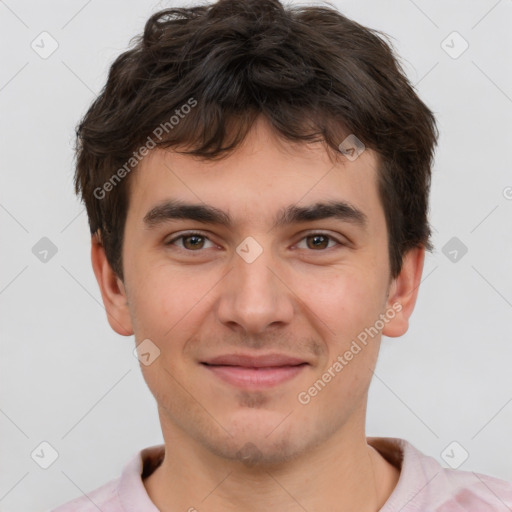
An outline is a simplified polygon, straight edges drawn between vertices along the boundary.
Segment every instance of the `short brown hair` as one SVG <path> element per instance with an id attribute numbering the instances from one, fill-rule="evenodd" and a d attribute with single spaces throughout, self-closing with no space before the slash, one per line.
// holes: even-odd
<path id="1" fill-rule="evenodd" d="M 297 142 L 325 141 L 327 147 L 338 153 L 342 137 L 352 133 L 378 155 L 379 195 L 385 212 L 388 234 L 391 277 L 399 276 L 404 255 L 409 249 L 420 246 L 432 251 L 427 214 L 433 156 L 438 134 L 434 116 L 414 91 L 384 34 L 352 21 L 330 6 L 284 6 L 277 0 L 220 0 L 211 5 L 165 9 L 152 15 L 146 23 L 144 33 L 132 39 L 133 47 L 119 56 L 111 66 L 106 84 L 77 127 L 75 190 L 85 202 L 91 231 L 100 235 L 109 263 L 118 276 L 123 280 L 122 253 L 123 234 L 129 201 L 128 173 L 137 166 L 142 148 L 160 147 L 189 148 L 181 152 L 209 159 L 221 158 L 236 148 L 246 135 L 258 115 L 266 116 L 278 136 Z"/>

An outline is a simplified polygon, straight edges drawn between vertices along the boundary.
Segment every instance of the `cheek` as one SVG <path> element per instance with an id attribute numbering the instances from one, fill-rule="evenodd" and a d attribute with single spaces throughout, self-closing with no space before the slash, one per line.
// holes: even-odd
<path id="1" fill-rule="evenodd" d="M 168 265 L 153 265 L 150 270 L 146 267 L 137 271 L 132 275 L 145 276 L 138 279 L 134 287 L 136 291 L 132 301 L 132 316 L 136 319 L 134 323 L 137 339 L 154 338 L 157 345 L 169 344 L 169 340 L 175 340 L 177 331 L 180 339 L 187 339 L 188 331 L 199 325 L 199 317 L 208 303 L 208 291 L 212 289 L 215 279 L 201 278 L 191 272 L 169 268 Z M 171 346 L 176 347 L 175 341 Z"/>
<path id="2" fill-rule="evenodd" d="M 326 330 L 333 336 L 342 343 L 346 342 L 349 338 L 357 336 L 361 330 L 373 324 L 381 311 L 385 293 L 377 276 L 368 270 L 348 268 L 333 275 L 327 276 L 321 281 L 316 280 L 315 286 L 305 286 L 305 292 L 303 296 L 307 298 L 305 302 L 309 308 L 323 321 Z"/>

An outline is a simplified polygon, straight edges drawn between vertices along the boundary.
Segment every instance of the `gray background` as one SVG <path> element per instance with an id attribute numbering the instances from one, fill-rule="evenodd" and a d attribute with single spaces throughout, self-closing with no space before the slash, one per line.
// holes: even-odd
<path id="1" fill-rule="evenodd" d="M 109 64 L 143 28 L 146 18 L 157 9 L 182 3 L 115 0 L 31 1 L 0 0 L 1 65 L 0 70 L 1 145 L 0 202 L 1 247 L 0 284 L 1 331 L 0 386 L 0 511 L 42 511 L 84 493 L 118 476 L 125 463 L 141 448 L 162 442 L 155 404 L 143 380 L 133 351 L 134 340 L 116 335 L 108 326 L 89 258 L 89 240 L 86 214 L 72 192 L 74 127 L 105 82 Z M 512 425 L 511 329 L 512 297 L 512 167 L 511 162 L 512 122 L 512 1 L 353 0 L 334 3 L 350 18 L 391 35 L 410 79 L 438 119 L 441 136 L 434 167 L 431 206 L 436 252 L 427 256 L 422 285 L 409 332 L 400 339 L 385 338 L 370 393 L 367 435 L 402 437 L 449 467 L 442 453 L 455 440 L 449 452 L 452 464 L 470 455 L 460 468 L 512 480 L 512 445 L 509 438 Z M 59 453 L 57 460 L 45 471 L 30 456 L 44 440 Z M 51 49 L 51 39 L 39 35 L 46 30 L 59 45 L 52 55 L 43 59 L 30 45 Z M 41 261 L 39 241 L 46 236 L 58 250 Z M 470 45 L 460 56 L 464 41 Z M 462 256 L 462 243 L 468 251 Z"/>

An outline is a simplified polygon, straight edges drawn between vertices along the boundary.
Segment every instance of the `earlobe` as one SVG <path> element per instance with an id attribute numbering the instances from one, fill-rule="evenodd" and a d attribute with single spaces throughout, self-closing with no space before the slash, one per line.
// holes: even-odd
<path id="1" fill-rule="evenodd" d="M 388 321 L 382 331 L 382 334 L 389 337 L 397 337 L 401 336 L 407 332 L 409 325 L 409 319 L 413 312 L 417 297 L 423 269 L 425 253 L 424 246 L 411 249 L 404 255 L 402 267 L 400 274 L 393 280 L 390 286 L 390 292 L 386 304 L 386 311 L 395 311 L 394 317 Z"/>
<path id="2" fill-rule="evenodd" d="M 101 293 L 105 309 L 107 313 L 107 318 L 112 329 L 120 335 L 129 336 L 133 334 L 132 324 L 125 289 L 122 282 L 112 269 L 107 259 L 104 248 L 98 236 L 96 234 L 92 236 L 91 245 L 91 259 L 93 268 Z"/>

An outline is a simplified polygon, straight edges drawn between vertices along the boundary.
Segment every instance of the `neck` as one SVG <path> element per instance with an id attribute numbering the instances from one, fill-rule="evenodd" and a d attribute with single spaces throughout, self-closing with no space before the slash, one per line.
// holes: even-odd
<path id="1" fill-rule="evenodd" d="M 333 435 L 328 441 L 288 462 L 272 466 L 248 466 L 239 461 L 232 461 L 213 455 L 181 431 L 164 434 L 166 450 L 163 462 L 144 482 L 148 494 L 159 510 L 166 512 L 177 510 L 200 510 L 204 508 L 212 512 L 229 512 L 243 510 L 264 510 L 275 509 L 285 512 L 309 510 L 335 510 L 366 512 L 377 512 L 384 504 L 398 482 L 399 470 L 390 464 L 373 448 L 367 444 L 363 429 L 362 433 L 353 432 Z"/>

